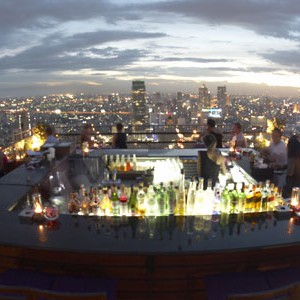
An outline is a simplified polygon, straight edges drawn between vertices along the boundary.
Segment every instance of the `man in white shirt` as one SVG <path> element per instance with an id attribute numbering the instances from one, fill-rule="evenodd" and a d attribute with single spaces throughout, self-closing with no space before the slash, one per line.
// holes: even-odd
<path id="1" fill-rule="evenodd" d="M 282 134 L 280 129 L 276 128 L 272 131 L 272 141 L 269 147 L 265 150 L 263 150 L 265 158 L 269 161 L 271 166 L 275 168 L 281 168 L 286 166 L 287 162 L 287 151 L 286 144 L 281 140 Z"/>
<path id="2" fill-rule="evenodd" d="M 242 127 L 240 123 L 236 122 L 235 124 L 234 122 L 233 131 L 234 135 L 232 138 L 231 143 L 231 147 L 234 148 L 239 147 L 243 148 L 247 147 L 247 143 L 245 138 L 242 132 Z"/>
<path id="3" fill-rule="evenodd" d="M 282 133 L 280 129 L 279 128 L 275 128 L 272 132 L 272 141 L 269 147 L 265 149 L 264 149 L 262 153 L 264 158 L 268 160 L 269 164 L 270 167 L 274 169 L 274 183 L 281 187 L 283 186 L 285 178 L 285 170 L 287 163 L 287 150 L 286 145 L 282 140 Z"/>

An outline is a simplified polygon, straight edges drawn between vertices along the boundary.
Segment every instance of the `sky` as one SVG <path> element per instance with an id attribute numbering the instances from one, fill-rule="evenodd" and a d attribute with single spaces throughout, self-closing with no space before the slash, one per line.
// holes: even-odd
<path id="1" fill-rule="evenodd" d="M 145 80 L 147 91 L 175 92 L 179 91 L 197 93 L 199 87 L 203 82 L 216 94 L 216 85 L 226 85 L 229 92 L 265 93 L 282 92 L 300 96 L 300 0 L 139 0 L 0 0 L 0 97 L 39 95 L 53 93 L 76 92 L 130 92 L 132 80 Z"/>

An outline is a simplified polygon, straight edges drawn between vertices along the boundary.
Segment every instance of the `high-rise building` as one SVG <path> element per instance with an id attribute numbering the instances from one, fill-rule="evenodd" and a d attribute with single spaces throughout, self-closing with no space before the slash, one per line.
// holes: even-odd
<path id="1" fill-rule="evenodd" d="M 18 128 L 22 131 L 30 130 L 31 128 L 30 113 L 26 111 L 22 111 L 18 113 Z"/>
<path id="2" fill-rule="evenodd" d="M 147 107 L 146 99 L 145 94 L 146 92 L 145 83 L 146 82 L 138 80 L 134 80 L 136 81 L 132 81 L 132 97 L 133 113 L 133 117 L 134 123 L 148 124 L 149 122 L 149 115 Z"/>
<path id="3" fill-rule="evenodd" d="M 211 102 L 211 97 L 210 92 L 206 86 L 207 85 L 203 84 L 199 87 L 199 109 L 208 108 L 210 108 L 211 105 L 210 100 Z"/>
<path id="4" fill-rule="evenodd" d="M 226 99 L 227 95 L 226 90 L 226 86 L 218 86 L 217 89 L 217 103 L 218 107 L 224 109 L 226 104 Z"/>

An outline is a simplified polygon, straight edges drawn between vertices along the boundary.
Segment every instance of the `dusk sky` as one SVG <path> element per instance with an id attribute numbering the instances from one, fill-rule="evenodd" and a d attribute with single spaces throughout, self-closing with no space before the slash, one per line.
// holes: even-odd
<path id="1" fill-rule="evenodd" d="M 86 91 L 103 93 L 112 92 L 130 92 L 132 79 L 145 80 L 148 91 L 191 92 L 196 93 L 201 83 L 205 82 L 208 87 L 222 84 L 237 89 L 242 93 L 246 83 L 258 84 L 268 92 L 268 85 L 294 87 L 286 90 L 300 95 L 300 7 L 299 0 L 123 0 L 0 0 L 0 97 Z M 254 91 L 257 85 L 251 85 Z"/>

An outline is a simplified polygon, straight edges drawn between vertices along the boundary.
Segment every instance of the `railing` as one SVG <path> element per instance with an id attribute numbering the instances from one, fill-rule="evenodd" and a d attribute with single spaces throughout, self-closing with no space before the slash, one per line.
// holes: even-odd
<path id="1" fill-rule="evenodd" d="M 127 135 L 127 140 L 128 148 L 143 148 L 152 149 L 175 148 L 193 148 L 199 146 L 201 144 L 202 138 L 206 133 L 206 126 L 184 125 L 185 126 L 171 125 L 165 125 L 163 126 L 133 126 L 125 127 L 125 131 Z M 31 131 L 17 133 L 21 140 L 4 149 L 4 151 L 10 158 L 23 157 L 34 137 Z M 82 126 L 57 125 L 59 126 L 54 126 L 55 133 L 59 140 L 63 142 L 71 142 L 74 144 L 79 146 L 80 142 L 80 135 L 82 130 Z M 97 144 L 101 147 L 110 147 L 115 129 L 113 126 L 94 126 L 93 129 L 92 136 L 96 144 Z M 223 144 L 228 145 L 232 137 L 231 126 L 225 126 L 219 129 L 223 135 Z M 262 134 L 260 131 L 246 131 L 244 133 L 248 140 L 248 146 L 253 146 L 258 136 Z"/>
<path id="2" fill-rule="evenodd" d="M 198 125 L 199 126 L 187 125 L 182 126 L 174 125 L 167 125 L 163 126 L 132 126 L 125 128 L 125 132 L 127 135 L 127 143 L 129 148 L 146 148 L 150 149 L 165 148 L 193 148 L 202 141 L 202 137 L 207 133 L 207 127 Z M 71 131 L 68 126 L 57 126 L 55 128 L 58 138 L 62 141 L 68 141 L 76 144 L 80 144 L 80 137 L 81 127 L 73 127 Z M 94 126 L 92 135 L 96 143 L 99 142 L 105 146 L 109 146 L 111 143 L 113 134 L 115 133 L 114 127 L 110 126 Z M 223 137 L 223 144 L 229 144 L 232 137 L 231 126 L 224 126 L 221 130 Z M 250 145 L 254 143 L 258 136 L 262 134 L 259 130 L 255 131 L 245 131 L 244 133 L 247 138 Z"/>

